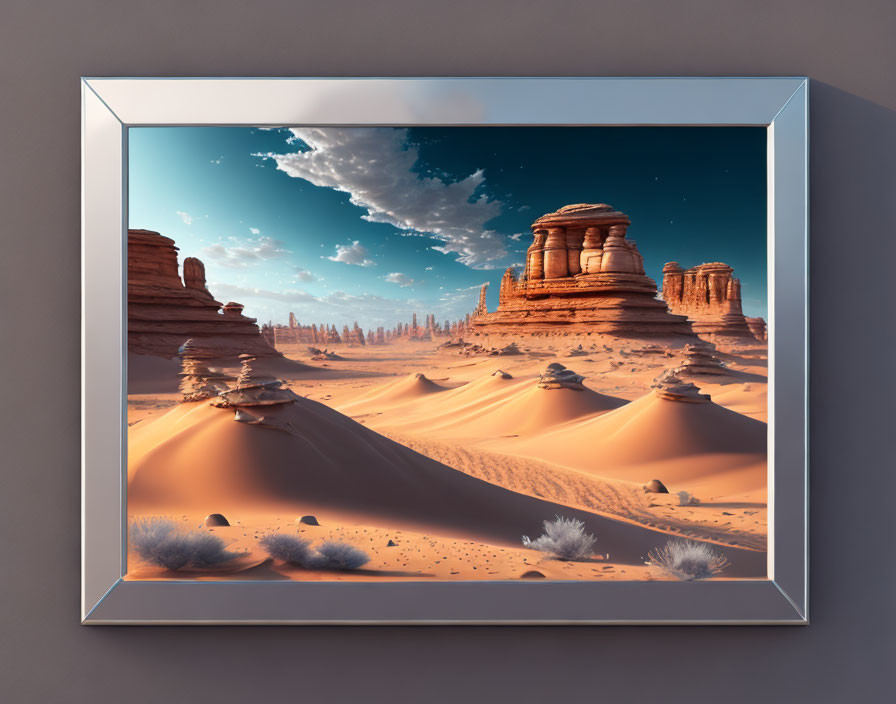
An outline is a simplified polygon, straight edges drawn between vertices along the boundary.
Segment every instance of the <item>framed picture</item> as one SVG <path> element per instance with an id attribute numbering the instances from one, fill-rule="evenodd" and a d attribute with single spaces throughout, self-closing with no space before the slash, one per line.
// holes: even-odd
<path id="1" fill-rule="evenodd" d="M 86 78 L 82 80 L 83 216 L 83 624 L 807 624 L 807 80 L 803 78 L 707 78 L 179 79 Z"/>

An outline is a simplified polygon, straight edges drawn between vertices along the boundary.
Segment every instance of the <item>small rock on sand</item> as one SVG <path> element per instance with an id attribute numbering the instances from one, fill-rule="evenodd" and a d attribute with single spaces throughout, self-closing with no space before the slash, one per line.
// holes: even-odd
<path id="1" fill-rule="evenodd" d="M 544 579 L 546 575 L 536 570 L 530 570 L 522 574 L 520 578 L 525 579 Z"/>
<path id="2" fill-rule="evenodd" d="M 312 515 L 306 515 L 297 519 L 296 523 L 314 526 L 318 526 L 320 525 L 316 517 Z"/>
<path id="3" fill-rule="evenodd" d="M 644 492 L 649 493 L 664 493 L 668 494 L 669 492 L 665 486 L 659 479 L 654 479 L 649 482 L 643 486 Z"/>
<path id="4" fill-rule="evenodd" d="M 394 542 L 394 541 L 390 539 L 387 543 L 386 547 L 394 547 L 398 545 Z"/>
<path id="5" fill-rule="evenodd" d="M 208 515 L 205 519 L 204 524 L 208 527 L 223 527 L 230 526 L 230 524 L 226 518 L 221 514 L 217 513 L 213 513 Z"/>

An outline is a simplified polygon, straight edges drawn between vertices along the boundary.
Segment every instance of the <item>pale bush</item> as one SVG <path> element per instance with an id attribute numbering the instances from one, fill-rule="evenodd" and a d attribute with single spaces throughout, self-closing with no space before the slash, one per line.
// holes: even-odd
<path id="1" fill-rule="evenodd" d="M 157 517 L 150 517 L 132 521 L 129 526 L 128 537 L 130 544 L 141 559 L 148 563 L 174 570 L 190 567 L 201 569 L 217 566 L 243 556 L 245 553 L 227 551 L 220 538 L 205 532 L 197 531 L 182 531 L 177 523 L 169 519 Z"/>
<path id="2" fill-rule="evenodd" d="M 679 506 L 695 506 L 700 503 L 699 499 L 698 499 L 686 491 L 678 491 L 677 494 L 679 501 Z"/>
<path id="3" fill-rule="evenodd" d="M 557 516 L 554 521 L 544 521 L 544 534 L 535 540 L 530 540 L 527 536 L 523 536 L 523 545 L 539 551 L 551 554 L 559 559 L 568 561 L 585 560 L 593 555 L 596 539 L 591 535 L 585 533 L 583 522 L 577 519 L 569 519 Z"/>
<path id="4" fill-rule="evenodd" d="M 647 564 L 657 566 L 670 575 L 684 581 L 710 578 L 721 573 L 729 564 L 727 558 L 719 554 L 708 544 L 690 541 L 670 540 L 663 548 L 654 550 L 649 553 Z"/>
<path id="5" fill-rule="evenodd" d="M 352 570 L 357 569 L 369 562 L 370 558 L 366 553 L 346 543 L 336 542 L 325 542 L 317 547 L 317 554 L 312 557 L 311 564 L 314 568 L 332 570 Z"/>
<path id="6" fill-rule="evenodd" d="M 292 565 L 307 567 L 311 565 L 313 558 L 313 553 L 310 547 L 310 541 L 294 536 L 274 533 L 262 537 L 259 541 L 262 548 L 273 558 Z"/>

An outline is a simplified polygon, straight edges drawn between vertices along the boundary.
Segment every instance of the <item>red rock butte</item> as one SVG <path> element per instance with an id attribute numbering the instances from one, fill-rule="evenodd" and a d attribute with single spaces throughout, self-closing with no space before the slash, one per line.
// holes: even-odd
<path id="1" fill-rule="evenodd" d="M 703 337 L 755 337 L 742 311 L 740 279 L 733 277 L 733 268 L 722 262 L 705 263 L 685 270 L 676 262 L 668 262 L 663 269 L 663 285 L 662 296 L 672 312 L 687 316 L 695 333 Z"/>
<path id="2" fill-rule="evenodd" d="M 656 282 L 645 275 L 643 258 L 634 241 L 626 238 L 626 231 L 630 223 L 628 216 L 605 204 L 572 204 L 538 218 L 532 225 L 533 242 L 527 251 L 525 270 L 518 279 L 509 267 L 502 278 L 498 309 L 491 313 L 486 310 L 483 290 L 478 307 L 471 320 L 472 332 L 482 334 L 523 333 L 569 333 L 573 334 L 606 333 L 625 336 L 666 335 L 694 336 L 686 316 L 670 313 L 664 301 L 658 299 Z"/>
<path id="3" fill-rule="evenodd" d="M 183 263 L 183 281 L 178 272 L 178 250 L 172 239 L 149 230 L 131 229 L 128 234 L 128 350 L 133 353 L 171 358 L 176 356 L 181 345 L 191 338 L 193 357 L 211 359 L 236 357 L 244 352 L 264 357 L 282 356 L 263 337 L 254 319 L 242 315 L 243 305 L 231 302 L 224 306 L 213 298 L 206 287 L 204 264 L 196 258 L 186 258 Z"/>

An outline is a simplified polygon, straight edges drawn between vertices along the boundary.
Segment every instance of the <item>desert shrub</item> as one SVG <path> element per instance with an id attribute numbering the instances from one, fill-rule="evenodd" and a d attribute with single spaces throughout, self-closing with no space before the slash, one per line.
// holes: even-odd
<path id="1" fill-rule="evenodd" d="M 311 560 L 311 565 L 318 569 L 341 570 L 352 570 L 360 568 L 370 560 L 369 556 L 364 552 L 346 543 L 336 542 L 325 542 L 317 547 L 317 552 Z"/>
<path id="2" fill-rule="evenodd" d="M 188 566 L 200 569 L 216 566 L 240 557 L 245 553 L 229 552 L 220 538 L 205 532 L 197 531 L 184 532 L 173 520 L 157 517 L 150 517 L 130 522 L 128 537 L 131 545 L 143 561 L 173 570 L 181 569 Z"/>
<path id="3" fill-rule="evenodd" d="M 662 548 L 651 551 L 648 555 L 648 564 L 656 565 L 668 574 L 684 581 L 709 578 L 721 573 L 729 564 L 727 558 L 719 554 L 708 544 L 690 541 L 671 540 Z"/>
<path id="4" fill-rule="evenodd" d="M 557 559 L 570 561 L 583 560 L 591 557 L 596 539 L 591 535 L 585 533 L 583 522 L 577 519 L 569 519 L 557 516 L 554 521 L 544 521 L 544 534 L 535 540 L 531 540 L 527 536 L 523 536 L 523 544 L 527 547 L 554 555 Z"/>
<path id="5" fill-rule="evenodd" d="M 699 499 L 698 499 L 686 491 L 678 491 L 677 494 L 679 501 L 679 506 L 695 506 L 700 503 Z"/>
<path id="6" fill-rule="evenodd" d="M 310 547 L 310 541 L 290 535 L 274 533 L 262 537 L 259 541 L 262 548 L 273 558 L 297 566 L 307 567 L 311 565 L 313 558 L 313 553 Z"/>

